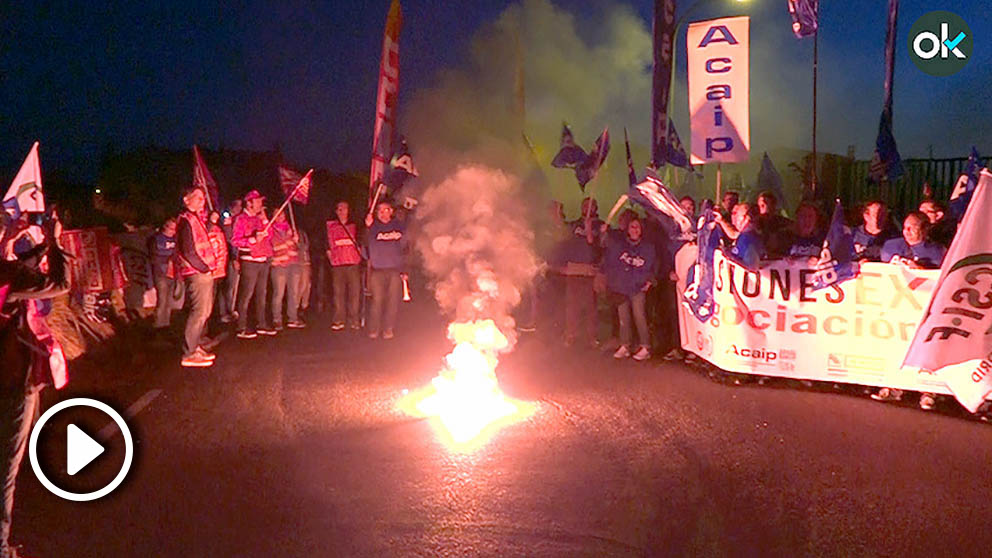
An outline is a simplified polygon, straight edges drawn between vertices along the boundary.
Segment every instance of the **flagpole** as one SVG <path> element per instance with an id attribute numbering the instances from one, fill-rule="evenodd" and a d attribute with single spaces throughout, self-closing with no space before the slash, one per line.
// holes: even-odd
<path id="1" fill-rule="evenodd" d="M 721 195 L 721 188 L 722 170 L 721 163 L 717 162 L 716 185 L 716 196 L 715 203 L 718 207 L 722 201 L 720 199 Z"/>
<path id="2" fill-rule="evenodd" d="M 815 200 L 816 195 L 818 178 L 817 135 L 817 85 L 818 63 L 818 35 L 819 21 L 818 16 L 819 4 L 817 1 L 816 6 L 816 18 L 817 24 L 814 34 L 813 73 L 812 110 L 812 143 L 813 169 L 811 181 L 811 186 L 812 196 Z"/>
<path id="3" fill-rule="evenodd" d="M 297 227 L 295 220 L 294 210 L 292 202 L 290 202 L 289 206 L 289 212 L 291 225 L 293 229 L 294 233 L 298 234 Z"/>

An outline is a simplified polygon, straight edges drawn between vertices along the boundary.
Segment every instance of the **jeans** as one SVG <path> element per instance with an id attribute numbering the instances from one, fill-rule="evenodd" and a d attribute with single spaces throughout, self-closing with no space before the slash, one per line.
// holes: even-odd
<path id="1" fill-rule="evenodd" d="M 184 279 L 189 298 L 189 312 L 184 333 L 183 356 L 190 357 L 201 343 L 208 319 L 212 311 L 214 290 L 214 280 L 210 273 L 197 273 Z"/>
<path id="2" fill-rule="evenodd" d="M 650 347 L 650 338 L 646 315 L 646 293 L 642 291 L 630 296 L 618 295 L 622 297 L 618 309 L 618 314 L 621 343 L 629 347 L 632 342 L 631 317 L 633 313 L 633 321 L 637 330 L 640 346 Z"/>
<path id="3" fill-rule="evenodd" d="M 300 264 L 299 287 L 299 305 L 301 309 L 306 310 L 309 308 L 310 304 L 312 289 L 312 266 L 309 262 Z"/>
<path id="4" fill-rule="evenodd" d="M 266 327 L 266 306 L 267 290 L 270 262 L 255 262 L 243 260 L 240 263 L 241 271 L 238 288 L 237 309 L 239 315 L 238 320 L 238 330 L 244 330 L 248 328 L 248 310 L 250 302 L 254 301 L 256 327 Z"/>
<path id="5" fill-rule="evenodd" d="M 41 386 L 27 385 L 22 393 L 9 393 L 0 395 L 0 443 L 4 444 L 2 453 L 5 475 L 3 486 L 3 507 L 0 516 L 0 557 L 7 557 L 10 551 L 10 537 L 14 504 L 15 482 L 27 447 L 32 425 L 37 417 L 40 404 L 40 392 Z"/>
<path id="6" fill-rule="evenodd" d="M 583 335 L 587 336 L 586 342 L 596 341 L 598 324 L 596 301 L 593 277 L 569 275 L 565 277 L 566 311 L 566 339 L 573 341 L 578 340 L 579 336 Z"/>
<path id="7" fill-rule="evenodd" d="M 666 353 L 675 348 L 681 347 L 678 317 L 678 303 L 675 283 L 666 277 L 659 280 L 659 285 L 648 292 L 649 306 L 653 306 L 651 323 L 656 324 L 655 339 L 655 348 L 662 353 Z"/>
<path id="8" fill-rule="evenodd" d="M 229 258 L 226 272 L 225 295 L 227 298 L 229 311 L 233 312 L 237 310 L 238 291 L 240 275 L 240 263 L 234 258 Z"/>
<path id="9" fill-rule="evenodd" d="M 293 322 L 299 321 L 298 314 L 300 303 L 300 279 L 303 267 L 299 264 L 291 264 L 284 266 L 271 266 L 270 273 L 272 290 L 271 299 L 271 309 L 274 325 L 279 326 L 283 325 L 283 314 L 282 310 L 284 297 L 286 301 L 288 321 Z"/>
<path id="10" fill-rule="evenodd" d="M 358 264 L 342 266 L 333 266 L 331 270 L 333 297 L 333 323 L 343 324 L 347 321 L 349 327 L 358 325 L 360 318 L 360 309 L 362 293 L 361 284 L 361 270 Z"/>
<path id="11" fill-rule="evenodd" d="M 228 292 L 226 284 L 225 278 L 218 278 L 214 280 L 214 300 L 217 307 L 217 314 L 222 317 L 230 315 L 233 308 L 227 296 Z"/>
<path id="12" fill-rule="evenodd" d="M 372 296 L 372 305 L 368 323 L 370 333 L 377 333 L 381 331 L 390 331 L 394 329 L 402 291 L 400 271 L 392 269 L 384 270 L 372 269 L 369 279 Z"/>
<path id="13" fill-rule="evenodd" d="M 156 328 L 165 328 L 170 325 L 173 302 L 174 279 L 170 278 L 165 275 L 157 275 L 154 279 L 156 294 L 156 304 L 154 312 L 154 321 L 153 326 Z"/>

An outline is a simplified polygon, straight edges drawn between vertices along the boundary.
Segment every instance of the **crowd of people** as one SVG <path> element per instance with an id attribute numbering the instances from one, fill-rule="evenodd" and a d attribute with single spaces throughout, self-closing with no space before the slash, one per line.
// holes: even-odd
<path id="1" fill-rule="evenodd" d="M 156 300 L 153 323 L 160 340 L 167 340 L 173 312 L 185 305 L 188 309 L 182 343 L 182 367 L 211 367 L 217 355 L 210 350 L 214 344 L 207 331 L 212 315 L 221 324 L 235 323 L 236 338 L 244 340 L 277 335 L 285 329 L 301 329 L 307 327 L 302 315 L 309 306 L 313 276 L 307 232 L 296 227 L 282 209 L 269 218 L 264 196 L 254 189 L 235 201 L 223 212 L 205 209 L 206 197 L 202 189 L 190 187 L 183 195 L 184 211 L 164 223 L 148 241 Z M 350 204 L 344 200 L 336 203 L 334 215 L 326 222 L 327 257 L 333 288 L 333 331 L 362 329 L 363 261 L 368 263 L 367 284 L 371 299 L 365 331 L 370 339 L 392 339 L 406 275 L 407 238 L 405 218 L 395 216 L 391 200 L 380 200 L 368 214 L 361 230 L 352 219 Z"/>
<path id="2" fill-rule="evenodd" d="M 556 228 L 556 241 L 546 255 L 549 265 L 547 297 L 564 292 L 564 343 L 610 348 L 617 359 L 645 360 L 658 353 L 669 359 L 684 358 L 678 337 L 675 255 L 686 241 L 670 218 L 641 217 L 630 209 L 619 214 L 616 229 L 601 221 L 595 200 L 588 198 L 582 201 L 580 218 L 566 222 L 560 203 L 552 203 L 552 220 Z M 813 201 L 801 201 L 791 220 L 781 213 L 776 195 L 769 191 L 759 193 L 753 202 L 741 201 L 739 193 L 731 191 L 722 195 L 719 205 L 708 203 L 720 232 L 720 244 L 726 255 L 752 271 L 773 260 L 792 259 L 812 267 L 820 257 L 829 224 L 823 210 Z M 872 199 L 861 205 L 859 219 L 851 224 L 856 261 L 897 263 L 915 269 L 938 269 L 958 226 L 944 205 L 934 199 L 925 199 L 915 211 L 907 212 L 900 224 L 891 218 L 886 203 Z M 900 400 L 903 391 L 884 387 L 872 395 L 882 401 Z M 679 201 L 684 211 L 698 222 L 697 203 L 687 195 Z M 920 400 L 921 408 L 933 409 L 936 395 L 924 392 Z M 612 322 L 612 333 L 600 335 L 599 324 Z M 599 313 L 608 308 L 609 320 Z"/>

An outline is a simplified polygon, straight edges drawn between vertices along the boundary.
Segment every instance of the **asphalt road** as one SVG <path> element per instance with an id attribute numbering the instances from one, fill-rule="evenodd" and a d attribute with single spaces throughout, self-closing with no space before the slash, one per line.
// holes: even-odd
<path id="1" fill-rule="evenodd" d="M 218 365 L 206 370 L 182 370 L 172 355 L 167 360 L 148 353 L 137 336 L 132 351 L 81 366 L 67 394 L 96 396 L 124 410 L 156 388 L 162 391 L 129 421 L 138 443 L 135 464 L 125 484 L 103 500 L 83 504 L 64 501 L 44 491 L 27 464 L 20 474 L 14 537 L 33 555 L 45 557 L 332 556 L 604 556 L 988 555 L 990 546 L 992 426 L 846 394 L 711 381 L 703 371 L 680 363 L 615 361 L 605 352 L 560 347 L 555 331 L 525 338 L 498 370 L 506 392 L 539 405 L 530 419 L 503 428 L 474 453 L 455 453 L 441 443 L 430 422 L 405 417 L 395 406 L 404 388 L 421 387 L 433 377 L 450 346 L 444 338 L 445 321 L 423 302 L 405 308 L 396 340 L 375 342 L 347 333 L 334 333 L 319 319 L 309 329 L 251 341 L 229 339 L 218 348 Z"/>

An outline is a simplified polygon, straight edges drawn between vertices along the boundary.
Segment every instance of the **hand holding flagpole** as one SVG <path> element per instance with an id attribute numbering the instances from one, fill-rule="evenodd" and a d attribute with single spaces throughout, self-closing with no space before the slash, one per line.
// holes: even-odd
<path id="1" fill-rule="evenodd" d="M 309 189 L 310 185 L 311 177 L 313 173 L 313 169 L 310 169 L 307 174 L 303 177 L 297 185 L 289 194 L 286 199 L 269 221 L 268 223 L 262 232 L 267 232 L 275 220 L 286 208 L 291 202 L 294 196 L 302 189 Z"/>

